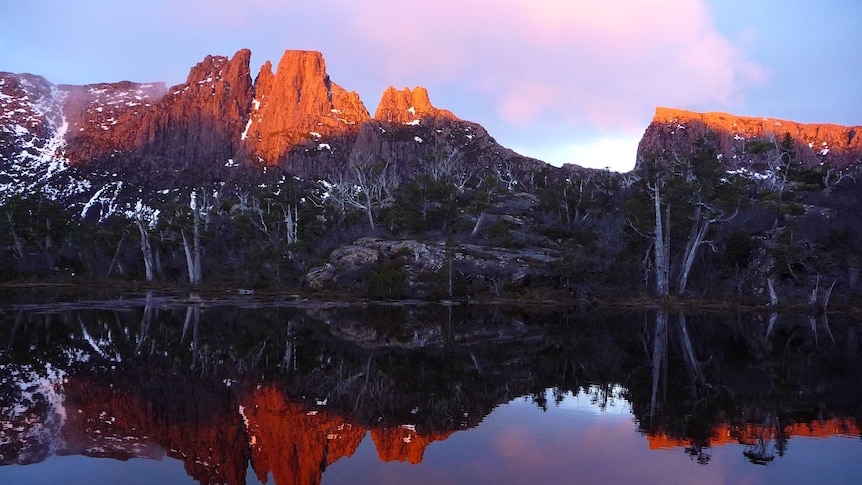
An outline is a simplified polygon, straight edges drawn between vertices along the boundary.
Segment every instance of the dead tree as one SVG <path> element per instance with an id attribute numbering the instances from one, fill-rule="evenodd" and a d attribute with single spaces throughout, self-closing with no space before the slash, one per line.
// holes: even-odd
<path id="1" fill-rule="evenodd" d="M 153 272 L 154 266 L 152 249 L 149 240 L 149 234 L 148 227 L 139 215 L 135 215 L 134 221 L 140 232 L 141 244 L 142 253 L 145 267 L 146 281 L 149 282 L 153 281 Z"/>
<path id="2" fill-rule="evenodd" d="M 201 254 L 200 228 L 201 220 L 201 207 L 197 200 L 197 192 L 192 191 L 190 201 L 190 208 L 192 212 L 193 230 L 193 246 L 191 248 L 184 229 L 181 229 L 181 235 L 188 268 L 189 278 L 189 282 L 194 285 L 202 283 Z"/>

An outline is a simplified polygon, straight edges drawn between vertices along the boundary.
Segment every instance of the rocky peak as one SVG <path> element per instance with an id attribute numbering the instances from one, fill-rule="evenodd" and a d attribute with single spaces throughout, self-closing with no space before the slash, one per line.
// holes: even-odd
<path id="1" fill-rule="evenodd" d="M 844 126 L 832 124 L 809 124 L 770 118 L 747 117 L 718 112 L 702 113 L 659 107 L 651 123 L 646 130 L 638 149 L 638 165 L 643 155 L 651 152 L 672 150 L 678 153 L 684 153 L 691 150 L 694 143 L 706 137 L 713 140 L 717 152 L 729 168 L 737 168 L 751 163 L 751 156 L 746 153 L 746 146 L 753 141 L 776 141 L 780 143 L 787 133 L 793 139 L 796 159 L 803 166 L 809 168 L 821 166 L 840 169 L 862 162 L 862 126 Z"/>
<path id="2" fill-rule="evenodd" d="M 191 69 L 186 83 L 171 87 L 155 109 L 147 114 L 138 128 L 134 151 L 146 160 L 177 164 L 187 168 L 207 163 L 207 171 L 214 171 L 234 156 L 237 146 L 238 136 L 251 108 L 252 88 L 249 65 L 251 53 L 246 48 L 237 52 L 231 59 L 221 56 L 208 56 Z"/>
<path id="3" fill-rule="evenodd" d="M 458 119 L 451 111 L 437 109 L 431 104 L 427 89 L 418 86 L 412 90 L 406 87 L 400 91 L 391 86 L 384 92 L 373 119 L 378 121 L 392 123 L 415 124 L 424 118 L 437 118 Z"/>
<path id="4" fill-rule="evenodd" d="M 255 83 L 252 112 L 241 137 L 249 153 L 266 163 L 274 164 L 280 162 L 294 149 L 317 143 L 313 148 L 331 149 L 333 144 L 325 143 L 329 138 L 355 135 L 359 124 L 369 119 L 368 112 L 355 92 L 349 92 L 330 80 L 326 70 L 324 58 L 320 52 L 287 50 L 279 62 L 277 70 L 274 74 L 270 60 L 263 65 Z"/>

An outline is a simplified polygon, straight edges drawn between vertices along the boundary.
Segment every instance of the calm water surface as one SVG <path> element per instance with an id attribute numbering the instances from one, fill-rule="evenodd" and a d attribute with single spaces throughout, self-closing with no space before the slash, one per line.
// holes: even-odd
<path id="1" fill-rule="evenodd" d="M 40 305 L 8 304 L 0 310 L 0 484 L 178 483 L 281 484 L 402 483 L 422 484 L 475 483 L 857 483 L 862 474 L 862 379 L 860 375 L 859 322 L 834 317 L 766 314 L 701 315 L 655 312 L 592 312 L 576 308 L 478 306 L 273 304 L 251 301 L 205 302 L 141 296 L 120 301 Z"/>

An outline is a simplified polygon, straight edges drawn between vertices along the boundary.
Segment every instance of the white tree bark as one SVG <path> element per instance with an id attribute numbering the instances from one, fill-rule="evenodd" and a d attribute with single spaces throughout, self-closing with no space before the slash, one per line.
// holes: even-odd
<path id="1" fill-rule="evenodd" d="M 148 231 L 144 223 L 140 218 L 136 217 L 134 220 L 139 230 L 141 238 L 141 246 L 145 267 L 146 281 L 150 282 L 153 281 L 153 270 L 154 266 L 152 249 L 148 239 Z"/>
<path id="2" fill-rule="evenodd" d="M 665 228 L 662 213 L 660 189 L 660 182 L 656 181 L 653 192 L 654 198 L 655 224 L 654 239 L 655 251 L 654 255 L 655 259 L 656 285 L 657 296 L 661 298 L 667 298 L 669 294 L 668 273 L 669 275 L 669 228 Z"/>
<path id="3" fill-rule="evenodd" d="M 195 277 L 195 269 L 193 251 L 190 245 L 184 229 L 181 229 L 181 235 L 183 243 L 183 247 L 186 258 L 189 281 L 192 284 L 196 284 Z"/>
<path id="4" fill-rule="evenodd" d="M 194 254 L 194 279 L 193 284 L 200 284 L 202 281 L 201 254 L 200 229 L 201 220 L 200 209 L 200 205 L 196 203 L 196 192 L 192 192 L 192 201 L 191 201 L 193 213 L 193 232 Z"/>
<path id="5" fill-rule="evenodd" d="M 472 231 L 471 232 L 471 237 L 475 237 L 479 232 L 482 224 L 486 216 L 487 212 L 488 211 L 484 210 L 478 215 L 476 222 Z"/>
<path id="6" fill-rule="evenodd" d="M 767 286 L 770 299 L 769 307 L 773 307 L 779 305 L 779 298 L 772 282 L 771 278 L 767 278 Z"/>

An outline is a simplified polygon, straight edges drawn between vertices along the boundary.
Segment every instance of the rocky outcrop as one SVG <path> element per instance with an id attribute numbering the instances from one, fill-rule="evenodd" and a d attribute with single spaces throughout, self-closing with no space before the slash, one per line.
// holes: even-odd
<path id="1" fill-rule="evenodd" d="M 117 386 L 80 378 L 70 379 L 64 384 L 66 421 L 61 432 L 64 448 L 59 454 L 77 454 L 118 459 L 143 458 L 161 459 L 164 455 L 183 461 L 187 474 L 202 483 L 224 483 L 233 485 L 244 483 L 249 454 L 248 444 L 239 438 L 243 424 L 242 417 L 236 411 L 239 405 L 219 388 L 188 381 L 175 386 L 167 385 L 165 380 L 149 380 L 150 376 L 129 376 L 135 383 L 128 386 Z"/>
<path id="2" fill-rule="evenodd" d="M 441 242 L 424 242 L 412 240 L 392 240 L 376 238 L 362 238 L 349 245 L 341 247 L 332 252 L 326 265 L 311 269 L 305 277 L 304 284 L 313 289 L 324 289 L 336 286 L 343 288 L 351 283 L 345 277 L 360 272 L 369 272 L 382 260 L 398 260 L 407 278 L 407 284 L 416 296 L 426 296 L 429 291 L 419 276 L 435 273 L 443 269 L 447 257 L 445 244 Z M 525 248 L 515 249 L 467 244 L 462 244 L 454 247 L 452 257 L 458 267 L 471 269 L 471 282 L 478 287 L 497 282 L 519 285 L 536 273 L 536 267 L 558 261 L 560 256 L 557 251 L 545 248 Z M 367 278 L 361 278 L 359 284 L 367 284 Z M 353 288 L 361 291 L 365 288 Z"/>
<path id="3" fill-rule="evenodd" d="M 793 140 L 795 160 L 806 168 L 824 166 L 838 170 L 862 162 L 862 126 L 843 126 L 831 124 L 807 124 L 769 118 L 746 117 L 717 112 L 701 113 L 658 107 L 656 112 L 638 147 L 638 165 L 647 154 L 674 151 L 679 154 L 690 152 L 697 141 L 707 138 L 713 142 L 727 167 L 733 169 L 750 165 L 753 156 L 746 151 L 751 141 L 771 141 L 779 144 L 788 133 Z"/>
<path id="4" fill-rule="evenodd" d="M 433 442 L 446 440 L 454 431 L 448 431 L 426 434 L 419 434 L 413 425 L 404 425 L 394 428 L 377 428 L 371 430 L 371 436 L 375 444 L 379 459 L 384 462 L 396 461 L 417 464 L 422 462 L 426 448 Z"/>
<path id="5" fill-rule="evenodd" d="M 58 89 L 43 77 L 26 74 L 20 75 L 0 72 L 0 202 L 7 196 L 31 192 L 36 185 L 53 174 L 62 161 L 56 159 L 55 154 L 65 143 L 63 138 L 66 128 L 61 108 L 62 96 Z"/>
<path id="6" fill-rule="evenodd" d="M 157 162 L 160 167 L 189 168 L 204 171 L 222 167 L 226 161 L 233 158 L 238 148 L 239 136 L 251 108 L 252 94 L 252 82 L 249 71 L 250 51 L 245 49 L 237 52 L 231 59 L 221 56 L 208 56 L 190 70 L 186 83 L 170 88 L 167 94 L 153 110 L 147 113 L 141 123 L 134 148 L 135 158 Z"/>
<path id="7" fill-rule="evenodd" d="M 268 60 L 252 78 L 249 49 L 240 50 L 232 57 L 208 56 L 191 69 L 185 83 L 168 88 L 162 83 L 108 83 L 79 86 L 56 86 L 37 76 L 0 73 L 0 103 L 4 108 L 0 126 L 0 195 L 33 191 L 35 187 L 54 186 L 53 192 L 71 192 L 61 199 L 89 206 L 88 199 L 103 197 L 98 188 L 111 184 L 117 192 L 142 193 L 171 188 L 229 181 L 258 183 L 263 176 L 260 167 L 276 167 L 303 178 L 339 176 L 349 164 L 371 160 L 387 164 L 403 176 L 415 173 L 421 161 L 456 154 L 463 173 L 501 169 L 522 171 L 544 168 L 543 162 L 523 157 L 499 145 L 481 126 L 457 118 L 452 112 L 434 107 L 425 88 L 386 89 L 373 120 L 357 94 L 331 81 L 321 52 L 286 50 L 275 70 Z M 59 181 L 55 175 L 69 166 L 78 169 Z"/>
<path id="8" fill-rule="evenodd" d="M 410 125 L 419 124 L 424 118 L 443 118 L 453 120 L 459 119 L 452 112 L 435 108 L 431 103 L 427 89 L 419 86 L 412 90 L 406 87 L 400 92 L 390 85 L 383 94 L 374 116 L 375 120 L 388 123 L 401 123 Z"/>
<path id="9" fill-rule="evenodd" d="M 134 83 L 126 81 L 117 83 L 104 83 L 81 86 L 65 85 L 58 86 L 63 95 L 62 110 L 68 124 L 66 135 L 67 146 L 65 154 L 72 164 L 84 164 L 91 160 L 108 157 L 119 152 L 130 152 L 137 146 L 140 127 L 145 116 L 153 111 L 168 90 L 164 83 Z"/>
<path id="10" fill-rule="evenodd" d="M 291 160 L 285 160 L 290 152 L 300 147 L 320 151 L 333 152 L 333 139 L 355 136 L 360 124 L 369 119 L 368 112 L 355 92 L 349 92 L 329 79 L 322 53 L 310 51 L 286 51 L 278 65 L 277 71 L 273 74 L 271 62 L 267 61 L 261 69 L 256 81 L 252 112 L 241 136 L 246 153 L 264 163 L 274 165 L 286 162 L 290 166 Z"/>

